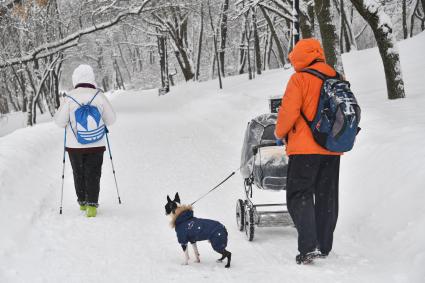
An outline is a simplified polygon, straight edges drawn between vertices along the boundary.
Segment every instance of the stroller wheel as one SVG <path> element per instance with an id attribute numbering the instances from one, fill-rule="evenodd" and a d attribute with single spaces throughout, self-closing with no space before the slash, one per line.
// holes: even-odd
<path id="1" fill-rule="evenodd" d="M 252 207 L 246 207 L 245 214 L 245 230 L 246 236 L 248 241 L 252 241 L 254 238 L 255 229 L 254 216 L 254 211 Z"/>
<path id="2" fill-rule="evenodd" d="M 239 231 L 243 231 L 245 227 L 245 209 L 244 202 L 240 199 L 238 199 L 236 205 L 236 220 Z"/>

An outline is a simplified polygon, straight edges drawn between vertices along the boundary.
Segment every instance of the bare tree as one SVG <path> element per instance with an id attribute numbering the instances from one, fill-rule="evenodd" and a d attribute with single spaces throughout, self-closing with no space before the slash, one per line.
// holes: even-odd
<path id="1" fill-rule="evenodd" d="M 413 36 L 414 26 L 414 22 L 416 18 L 421 22 L 421 29 L 422 31 L 425 30 L 425 0 L 415 0 L 412 11 L 411 18 L 410 32 L 410 36 Z"/>
<path id="2" fill-rule="evenodd" d="M 199 33 L 197 59 L 196 69 L 195 80 L 198 81 L 199 81 L 200 70 L 201 60 L 202 44 L 203 40 L 204 26 L 204 13 L 203 2 L 201 3 L 200 12 L 200 29 Z"/>
<path id="3" fill-rule="evenodd" d="M 225 75 L 225 54 L 227 37 L 228 29 L 228 16 L 229 4 L 229 0 L 224 0 L 222 10 L 220 28 L 220 52 L 219 50 L 220 66 L 221 71 L 223 78 Z"/>
<path id="4" fill-rule="evenodd" d="M 344 73 L 339 42 L 339 37 L 334 23 L 335 21 L 332 14 L 332 5 L 330 0 L 315 0 L 315 11 L 317 16 L 324 49 L 325 53 L 326 61 L 329 65 L 333 66 L 339 73 Z"/>
<path id="5" fill-rule="evenodd" d="M 262 63 L 261 58 L 260 41 L 258 31 L 257 19 L 256 12 L 256 8 L 253 8 L 251 9 L 252 17 L 253 32 L 254 38 L 254 43 L 255 59 L 255 63 L 256 73 L 259 75 L 261 75 Z"/>
<path id="6" fill-rule="evenodd" d="M 383 5 L 376 1 L 352 0 L 351 1 L 362 17 L 368 22 L 374 34 L 383 63 L 386 77 L 388 96 L 389 99 L 396 99 L 405 97 L 404 83 L 401 69 L 400 60 L 395 37 L 393 33 L 393 29 L 391 20 L 385 12 Z"/>
<path id="7" fill-rule="evenodd" d="M 212 15 L 210 1 L 208 0 L 208 9 L 210 21 L 210 24 L 213 35 L 213 39 L 215 54 L 214 58 L 219 58 L 218 49 L 217 36 L 215 27 L 213 21 L 213 17 Z M 217 72 L 219 80 L 219 86 L 221 90 L 223 88 L 222 83 L 220 68 L 220 60 L 217 60 Z"/>
<path id="8" fill-rule="evenodd" d="M 408 38 L 409 32 L 408 34 L 407 19 L 407 5 L 406 0 L 402 0 L 402 18 L 403 34 L 403 38 L 406 39 Z"/>
<path id="9" fill-rule="evenodd" d="M 278 51 L 279 59 L 281 66 L 284 66 L 287 62 L 285 53 L 283 49 L 282 44 L 278 36 L 274 25 L 267 12 L 264 7 L 260 5 L 259 7 L 264 17 L 267 22 L 268 26 L 269 26 L 272 37 L 276 44 L 276 47 Z"/>
<path id="10" fill-rule="evenodd" d="M 301 0 L 300 3 L 300 25 L 301 33 L 303 38 L 309 38 L 314 37 L 314 5 L 313 1 L 309 0 Z"/>

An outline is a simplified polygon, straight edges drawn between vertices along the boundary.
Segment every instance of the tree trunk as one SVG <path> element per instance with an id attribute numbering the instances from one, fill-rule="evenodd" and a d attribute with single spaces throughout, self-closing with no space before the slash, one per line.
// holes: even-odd
<path id="1" fill-rule="evenodd" d="M 214 42 L 215 57 L 219 60 L 216 60 L 217 64 L 217 70 L 219 81 L 219 88 L 221 89 L 223 88 L 222 83 L 220 67 L 220 61 L 218 51 L 218 46 L 216 33 L 213 21 L 211 10 L 210 2 L 208 0 L 208 7 L 210 22 L 211 27 L 213 34 L 213 44 Z"/>
<path id="2" fill-rule="evenodd" d="M 254 41 L 256 68 L 256 72 L 258 75 L 262 75 L 261 74 L 262 65 L 261 58 L 260 41 L 258 33 L 257 22 L 256 13 L 255 9 L 252 9 L 252 19 L 253 25 Z"/>
<path id="3" fill-rule="evenodd" d="M 423 17 L 421 23 L 421 30 L 424 31 L 425 29 L 425 0 L 421 0 L 422 7 L 422 11 L 423 15 L 421 16 Z"/>
<path id="4" fill-rule="evenodd" d="M 340 47 L 341 53 L 348 52 L 350 52 L 352 43 L 351 44 L 351 39 L 347 30 L 347 27 L 346 22 L 348 22 L 346 18 L 346 15 L 344 5 L 344 0 L 340 0 L 339 4 L 338 1 L 334 0 L 335 6 L 339 5 L 340 21 Z"/>
<path id="5" fill-rule="evenodd" d="M 36 101 L 34 100 L 35 96 L 36 90 L 35 84 L 30 71 L 28 65 L 25 65 L 25 69 L 28 77 L 28 81 L 30 82 L 31 89 L 28 93 L 27 104 L 27 125 L 29 126 L 33 126 L 36 120 L 36 110 L 35 103 Z"/>
<path id="6" fill-rule="evenodd" d="M 27 111 L 27 125 L 29 126 L 33 126 L 33 121 L 35 114 L 34 112 L 33 114 L 33 99 L 34 95 L 33 91 L 29 91 L 28 97 L 27 100 L 27 107 L 26 105 Z"/>
<path id="7" fill-rule="evenodd" d="M 269 43 L 271 38 L 270 37 L 269 27 L 267 25 L 266 30 L 264 46 L 263 61 L 263 71 L 265 71 L 267 67 L 268 70 L 269 68 L 269 67 L 267 63 L 268 61 L 268 55 Z"/>
<path id="8" fill-rule="evenodd" d="M 413 10 L 411 18 L 411 22 L 410 35 L 412 38 L 413 34 L 414 26 L 414 22 L 415 18 L 418 18 L 421 22 L 421 30 L 424 31 L 425 29 L 425 0 L 417 0 L 415 7 Z M 422 7 L 422 16 L 420 13 L 420 7 Z"/>
<path id="9" fill-rule="evenodd" d="M 353 24 L 348 20 L 347 14 L 345 10 L 345 5 L 341 5 L 342 9 L 341 11 L 343 16 L 344 25 L 346 34 L 344 35 L 347 36 L 347 34 L 349 38 L 349 42 L 347 42 L 347 46 L 349 43 L 350 47 L 348 50 L 349 51 L 353 48 L 357 50 L 357 45 L 355 36 L 351 25 Z"/>
<path id="10" fill-rule="evenodd" d="M 267 52 L 267 66 L 269 70 L 270 68 L 271 55 L 274 51 L 273 50 L 273 44 L 272 35 L 270 34 L 269 40 L 269 44 Z M 273 21 L 274 23 L 275 19 L 274 17 Z M 276 61 L 278 62 L 277 56 L 276 58 L 277 59 Z"/>
<path id="11" fill-rule="evenodd" d="M 212 47 L 212 52 L 213 56 L 212 57 L 210 67 L 211 65 L 210 74 L 210 79 L 213 80 L 215 75 L 215 68 L 217 59 L 216 57 L 214 45 Z"/>
<path id="12" fill-rule="evenodd" d="M 204 29 L 204 14 L 203 3 L 201 3 L 200 13 L 201 15 L 200 24 L 200 28 L 198 44 L 197 60 L 196 69 L 195 80 L 199 82 L 200 68 L 201 57 L 202 45 Z"/>
<path id="13" fill-rule="evenodd" d="M 396 99 L 405 97 L 404 81 L 403 80 L 396 40 L 393 31 L 392 24 L 382 5 L 377 2 L 372 2 L 361 0 L 351 0 L 359 13 L 368 23 L 371 27 L 375 37 L 383 63 L 386 77 L 388 96 L 389 99 Z"/>
<path id="14" fill-rule="evenodd" d="M 339 40 L 334 21 L 332 14 L 332 8 L 330 0 L 315 0 L 315 11 L 317 16 L 321 34 L 323 47 L 325 52 L 326 62 L 339 72 L 343 74 L 344 70 L 341 55 L 341 51 L 339 45 Z"/>
<path id="15" fill-rule="evenodd" d="M 273 24 L 268 14 L 262 6 L 260 5 L 259 7 L 262 12 L 265 19 L 270 29 L 270 31 L 274 40 L 276 44 L 279 56 L 279 60 L 283 67 L 286 63 L 287 63 L 284 51 L 281 43 L 275 29 Z"/>
<path id="16" fill-rule="evenodd" d="M 128 76 L 130 83 L 132 80 L 132 78 L 131 73 L 129 69 L 129 66 L 126 60 L 121 47 L 120 44 L 117 44 L 118 49 L 120 54 L 120 58 L 121 58 L 123 64 Z"/>
<path id="17" fill-rule="evenodd" d="M 243 19 L 241 36 L 239 50 L 239 63 L 238 72 L 239 74 L 243 74 L 245 72 L 246 58 L 245 43 L 247 31 L 246 30 L 246 22 L 245 24 L 246 18 L 244 17 L 242 17 Z"/>
<path id="18" fill-rule="evenodd" d="M 115 75 L 116 85 L 118 89 L 121 89 L 125 90 L 124 80 L 123 79 L 122 74 L 117 61 L 115 57 L 113 60 L 113 66 L 115 73 Z"/>
<path id="19" fill-rule="evenodd" d="M 245 15 L 246 19 L 245 23 L 246 25 L 245 29 L 246 33 L 247 45 L 247 52 L 248 70 L 248 74 L 249 80 L 252 80 L 253 76 L 252 75 L 251 58 L 250 52 L 250 48 L 251 30 L 249 25 L 248 16 L 249 12 L 248 11 Z M 249 30 L 249 34 L 248 36 L 248 32 Z"/>
<path id="20" fill-rule="evenodd" d="M 424 31 L 425 29 L 425 0 L 421 0 L 422 6 L 423 17 L 421 23 L 421 30 Z"/>
<path id="21" fill-rule="evenodd" d="M 412 12 L 411 14 L 410 25 L 410 37 L 414 36 L 413 35 L 414 25 L 414 21 L 416 17 L 416 12 L 419 8 L 420 4 L 420 0 L 414 0 L 416 1 Z"/>
<path id="22" fill-rule="evenodd" d="M 403 34 L 403 38 L 406 39 L 408 38 L 408 34 L 407 19 L 407 7 L 406 0 L 402 0 L 402 18 Z"/>
<path id="23" fill-rule="evenodd" d="M 9 111 L 8 100 L 6 98 L 0 97 L 0 114 L 5 114 L 9 113 Z"/>
<path id="24" fill-rule="evenodd" d="M 220 43 L 221 43 L 219 55 L 220 61 L 220 67 L 223 78 L 225 76 L 225 72 L 224 68 L 225 64 L 225 53 L 227 37 L 227 33 L 228 27 L 227 28 L 228 17 L 227 15 L 229 7 L 229 0 L 224 0 L 222 11 L 222 14 L 220 28 Z"/>
<path id="25" fill-rule="evenodd" d="M 11 65 L 11 69 L 20 88 L 22 93 L 22 107 L 20 107 L 24 113 L 25 111 L 26 113 L 26 100 L 25 102 L 26 94 L 26 90 L 25 86 L 24 77 L 22 73 L 21 72 L 21 77 L 19 77 L 14 67 L 12 66 Z"/>
<path id="26" fill-rule="evenodd" d="M 11 110 L 16 111 L 20 111 L 21 109 L 19 105 L 20 104 L 16 102 L 14 98 L 15 98 L 12 94 L 12 92 L 8 86 L 7 81 L 6 70 L 4 70 L 3 75 L 4 86 L 7 93 L 8 93 L 9 99 L 13 109 Z"/>
<path id="27" fill-rule="evenodd" d="M 195 76 L 191 65 L 189 56 L 186 50 L 180 47 L 177 48 L 179 49 L 174 52 L 177 60 L 182 71 L 184 77 L 186 81 L 188 81 L 192 79 Z"/>
<path id="28" fill-rule="evenodd" d="M 301 0 L 300 3 L 300 26 L 302 38 L 310 38 L 314 37 L 314 6 L 310 0 Z"/>
<path id="29" fill-rule="evenodd" d="M 166 40 L 166 36 L 162 35 L 157 37 L 158 47 L 158 51 L 160 60 L 161 84 L 162 87 L 159 92 L 160 95 L 163 95 L 169 92 L 170 89 L 169 82 L 168 64 L 166 56 L 167 56 Z"/>

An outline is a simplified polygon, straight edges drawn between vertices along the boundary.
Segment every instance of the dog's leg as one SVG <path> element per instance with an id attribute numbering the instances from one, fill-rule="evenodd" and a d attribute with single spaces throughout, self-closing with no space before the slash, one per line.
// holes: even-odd
<path id="1" fill-rule="evenodd" d="M 230 267 L 231 257 L 231 252 L 230 252 L 226 250 L 225 250 L 221 253 L 222 255 L 222 257 L 216 261 L 220 263 L 223 261 L 223 260 L 227 258 L 227 264 L 226 262 L 225 268 L 229 268 Z"/>
<path id="2" fill-rule="evenodd" d="M 230 268 L 231 258 L 232 253 L 226 250 L 225 251 L 227 259 L 227 264 L 226 262 L 225 268 Z"/>
<path id="3" fill-rule="evenodd" d="M 184 252 L 185 259 L 183 263 L 181 264 L 184 265 L 188 265 L 189 257 L 188 249 L 187 245 L 181 245 Z"/>
<path id="4" fill-rule="evenodd" d="M 197 246 L 196 242 L 194 242 L 193 244 L 192 242 L 192 246 L 195 256 L 195 262 L 200 263 L 200 256 Z"/>
<path id="5" fill-rule="evenodd" d="M 216 261 L 220 263 L 226 258 L 226 253 L 224 252 L 223 251 L 222 256 L 221 258 Z"/>

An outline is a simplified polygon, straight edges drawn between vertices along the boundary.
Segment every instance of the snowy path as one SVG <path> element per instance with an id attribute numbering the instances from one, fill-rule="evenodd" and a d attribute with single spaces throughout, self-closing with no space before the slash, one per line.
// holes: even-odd
<path id="1" fill-rule="evenodd" d="M 0 164 L 0 228 L 0 282 L 189 282 L 284 282 L 420 282 L 421 271 L 415 267 L 424 262 L 423 253 L 412 259 L 413 276 L 408 275 L 405 268 L 380 259 L 387 257 L 379 239 L 371 239 L 371 243 L 363 245 L 367 236 L 373 237 L 373 231 L 368 234 L 363 231 L 359 220 L 354 221 L 346 207 L 363 206 L 350 203 L 349 197 L 359 195 L 342 192 L 340 224 L 337 228 L 334 250 L 330 257 L 311 266 L 297 266 L 294 261 L 296 253 L 296 231 L 291 228 L 257 228 L 254 242 L 248 242 L 243 234 L 237 230 L 235 222 L 235 201 L 243 195 L 241 178 L 239 174 L 195 207 L 195 215 L 219 220 L 227 226 L 230 235 L 229 248 L 233 253 L 232 269 L 226 271 L 222 264 L 215 263 L 217 256 L 206 242 L 199 244 L 202 264 L 192 263 L 188 266 L 181 266 L 182 252 L 164 214 L 165 195 L 180 192 L 183 202 L 190 203 L 239 166 L 240 150 L 246 124 L 250 118 L 267 110 L 267 97 L 281 93 L 290 73 L 278 69 L 250 82 L 244 76 L 224 80 L 226 89 L 218 94 L 216 82 L 182 85 L 166 96 L 158 97 L 155 92 L 126 92 L 116 96 L 113 103 L 119 114 L 117 124 L 111 127 L 111 142 L 123 204 L 118 206 L 109 160 L 105 156 L 101 189 L 99 215 L 94 219 L 88 219 L 79 211 L 75 199 L 70 167 L 67 163 L 63 216 L 58 214 L 61 161 L 61 131 L 49 122 L 31 129 L 20 130 L 0 140 L 0 159 L 8 160 L 8 164 Z M 342 166 L 342 187 L 346 190 L 354 190 L 344 173 L 359 162 L 353 154 Z M 262 193 L 257 190 L 253 192 L 273 201 L 284 201 L 284 193 Z M 367 97 L 363 96 L 364 109 L 377 114 Z M 373 126 L 373 114 L 365 115 L 366 125 Z M 374 102 L 384 100 L 386 96 L 381 92 Z M 359 144 L 360 151 L 376 150 Z M 358 59 L 350 58 L 348 65 Z M 373 221 L 377 214 L 370 214 Z M 375 243 L 377 250 L 370 249 Z M 364 216 L 359 209 L 357 215 Z M 353 80 L 361 80 L 354 75 Z"/>
<path id="2" fill-rule="evenodd" d="M 123 202 L 122 206 L 117 205 L 109 161 L 105 158 L 99 214 L 96 219 L 87 219 L 78 211 L 73 192 L 71 173 L 68 163 L 64 213 L 61 217 L 57 213 L 58 197 L 56 187 L 60 184 L 58 177 L 52 174 L 51 189 L 45 192 L 39 214 L 31 221 L 29 235 L 24 235 L 19 247 L 11 251 L 2 267 L 6 281 L 15 279 L 34 282 L 57 281 L 64 279 L 77 282 L 87 279 L 92 282 L 116 282 L 123 278 L 128 282 L 168 282 L 172 279 L 208 279 L 212 282 L 232 282 L 245 278 L 269 278 L 277 283 L 283 275 L 297 282 L 310 277 L 332 279 L 335 273 L 349 273 L 351 278 L 358 267 L 346 268 L 341 262 L 362 262 L 361 258 L 354 259 L 344 255 L 335 255 L 329 261 L 334 267 L 325 272 L 320 268 L 322 263 L 302 269 L 293 263 L 296 252 L 296 234 L 293 228 L 279 229 L 257 229 L 256 240 L 253 244 L 246 241 L 243 233 L 237 232 L 234 213 L 236 199 L 242 196 L 242 183 L 239 174 L 222 188 L 198 204 L 195 209 L 196 215 L 220 220 L 227 226 L 230 234 L 230 249 L 234 253 L 233 268 L 229 270 L 214 262 L 218 255 L 211 250 L 208 243 L 199 244 L 203 264 L 192 264 L 186 267 L 180 266 L 182 255 L 173 230 L 168 225 L 168 218 L 164 216 L 165 195 L 179 191 L 184 201 L 190 202 L 207 190 L 227 174 L 239 166 L 239 152 L 247 118 L 242 117 L 236 122 L 237 113 L 249 112 L 249 93 L 245 104 L 232 106 L 233 103 L 241 103 L 239 96 L 232 97 L 232 90 L 226 90 L 222 97 L 225 101 L 209 96 L 205 100 L 202 94 L 195 94 L 186 103 L 180 95 L 159 98 L 154 94 L 126 94 L 116 98 L 113 102 L 119 114 L 119 120 L 111 129 L 111 140 Z M 60 172 L 60 147 L 46 153 L 42 172 Z M 32 172 L 20 187 L 31 187 L 27 180 L 41 185 L 39 172 Z M 277 201 L 283 201 L 284 194 L 268 193 Z"/>

